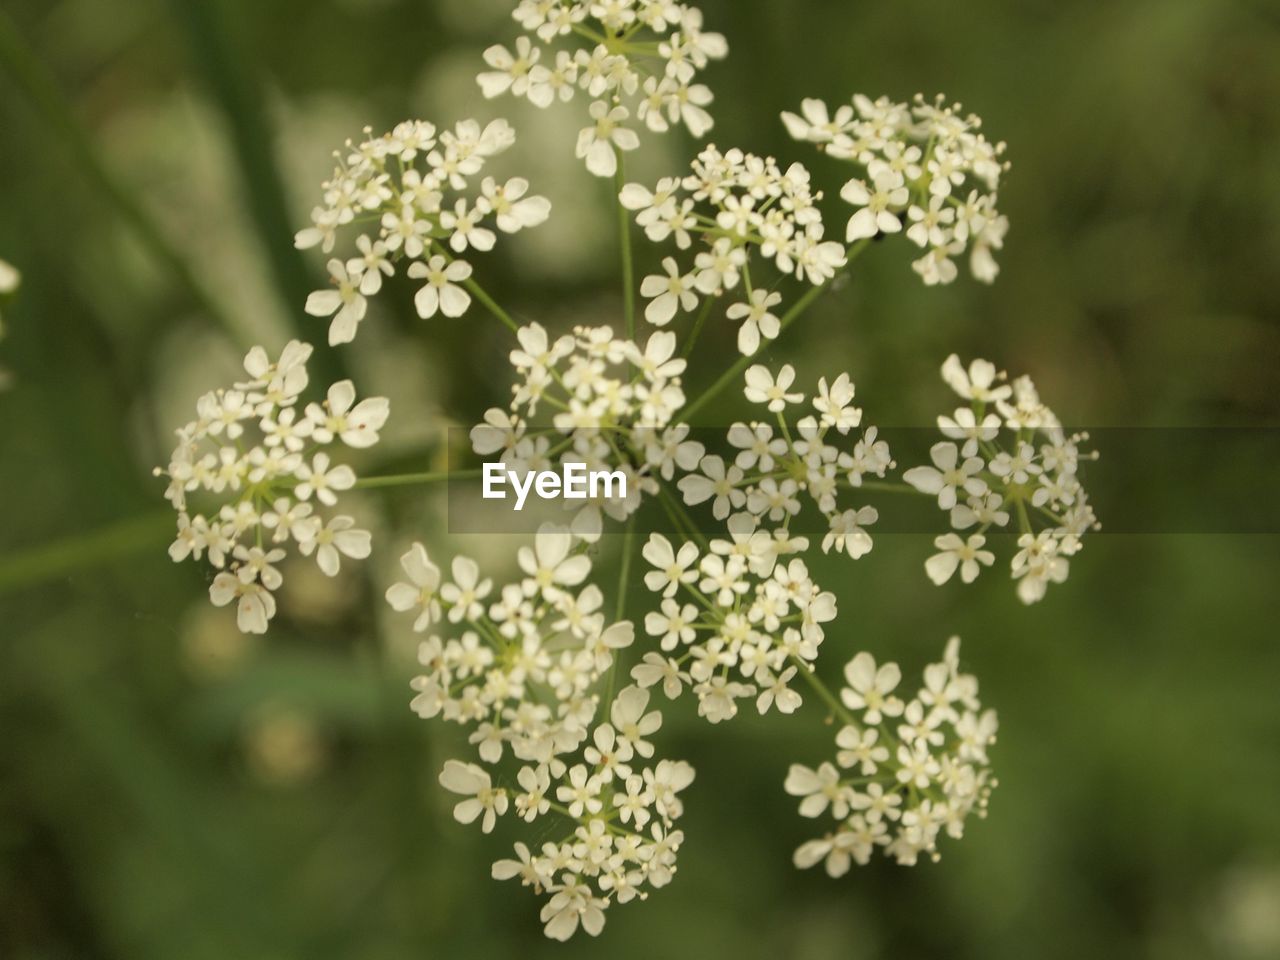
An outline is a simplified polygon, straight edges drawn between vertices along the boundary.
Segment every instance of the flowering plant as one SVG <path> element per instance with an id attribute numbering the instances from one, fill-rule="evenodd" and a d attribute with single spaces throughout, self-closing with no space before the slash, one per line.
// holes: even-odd
<path id="1" fill-rule="evenodd" d="M 797 849 L 794 862 L 838 876 L 879 848 L 903 865 L 938 856 L 939 836 L 961 837 L 968 816 L 986 813 L 996 713 L 982 709 L 954 638 L 909 701 L 898 698 L 901 668 L 861 652 L 847 664 L 838 696 L 819 675 L 822 645 L 839 612 L 836 596 L 815 582 L 805 558 L 816 546 L 860 561 L 872 552 L 879 494 L 917 493 L 934 500 L 950 522 L 923 568 L 931 582 L 972 581 L 996 560 L 985 539 L 993 529 L 1018 531 L 1010 572 L 1026 604 L 1063 580 L 1095 519 L 1079 477 L 1084 435 L 1068 434 L 1025 376 L 1009 382 L 993 363 L 947 358 L 941 375 L 967 405 L 940 417 L 930 463 L 899 469 L 886 438 L 864 419 L 850 374 L 828 369 L 811 395 L 797 385 L 796 370 L 752 361 L 883 235 L 901 234 L 923 252 L 913 267 L 926 286 L 954 282 L 964 252 L 974 278 L 991 283 L 1009 223 L 996 209 L 1004 146 L 986 141 L 979 120 L 940 99 L 901 103 L 858 96 L 834 112 L 815 99 L 782 118 L 791 135 L 854 167 L 851 178 L 824 191 L 801 163 L 706 145 L 684 171 L 648 185 L 627 181 L 621 157 L 640 146 L 633 119 L 657 134 L 680 122 L 696 137 L 711 130 L 711 93 L 698 76 L 728 48 L 692 5 L 666 0 L 521 0 L 513 15 L 523 30 L 514 47 L 490 47 L 478 82 L 486 98 L 512 94 L 547 108 L 585 94 L 591 122 L 572 149 L 593 175 L 615 178 L 623 259 L 620 322 L 560 332 L 514 319 L 477 280 L 471 262 L 504 235 L 539 227 L 552 208 L 523 178 L 481 177 L 489 160 L 517 143 L 507 122 L 407 123 L 345 147 L 297 246 L 327 253 L 331 286 L 310 295 L 305 312 L 329 320 L 329 344 L 353 341 L 374 298 L 398 272 L 419 284 L 412 302 L 423 321 L 463 317 L 479 304 L 512 331 L 510 404 L 489 409 L 470 434 L 473 451 L 523 473 L 571 462 L 622 474 L 626 495 L 589 498 L 517 552 L 518 574 L 501 585 L 463 555 L 442 567 L 420 541 L 400 558 L 404 579 L 385 589 L 386 602 L 422 635 L 412 710 L 465 728 L 472 753 L 445 762 L 438 782 L 456 798 L 455 819 L 491 832 L 502 818 L 560 823 L 532 827 L 492 872 L 541 893 L 546 935 L 599 934 L 607 910 L 670 883 L 685 836 L 677 825 L 694 768 L 657 751 L 664 710 L 688 692 L 708 723 L 728 722 L 743 708 L 792 715 L 810 689 L 839 724 L 835 762 L 792 767 L 784 782 L 805 817 L 831 816 L 831 831 Z M 210 562 L 214 604 L 237 603 L 241 630 L 266 631 L 288 551 L 314 557 L 326 575 L 373 552 L 371 537 L 350 514 L 323 515 L 352 487 L 438 481 L 437 475 L 359 479 L 336 451 L 374 446 L 391 410 L 383 398 L 358 400 L 351 380 L 332 385 L 323 401 L 304 403 L 310 347 L 294 341 L 275 362 L 258 347 L 244 361 L 248 379 L 202 397 L 164 473 L 179 526 L 170 555 Z M 738 355 L 706 391 L 690 401 L 682 381 L 706 325 L 719 315 L 735 326 Z M 691 429 L 707 402 L 737 383 L 748 406 L 715 451 Z M 619 576 L 610 614 L 598 576 L 603 534 L 617 531 Z M 635 282 L 632 226 L 658 248 L 662 269 Z M 830 237 L 822 210 L 829 191 L 852 208 L 841 240 Z M 662 509 L 670 527 L 636 536 L 646 503 Z M 636 558 L 645 563 L 643 608 L 627 595 Z M 804 510 L 821 516 L 821 543 L 796 529 Z"/>

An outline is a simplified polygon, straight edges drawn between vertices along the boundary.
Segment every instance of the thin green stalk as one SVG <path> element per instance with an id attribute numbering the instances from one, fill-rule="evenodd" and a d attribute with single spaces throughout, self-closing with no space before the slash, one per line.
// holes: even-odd
<path id="1" fill-rule="evenodd" d="M 498 319 L 514 333 L 519 330 L 519 326 L 509 313 L 498 304 L 474 279 L 469 278 L 463 282 L 464 287 L 478 300 Z"/>
<path id="2" fill-rule="evenodd" d="M 627 520 L 623 539 L 616 607 L 615 620 L 623 619 L 625 611 L 636 531 L 636 516 L 634 512 Z"/>
<path id="3" fill-rule="evenodd" d="M 698 411 L 739 377 L 756 358 L 749 356 L 740 358 L 733 364 L 700 396 L 684 408 L 683 415 L 686 422 L 690 421 Z M 784 314 L 779 323 L 779 335 L 806 311 L 819 296 L 833 285 L 834 281 L 820 286 L 813 286 Z M 863 239 L 851 246 L 846 255 L 849 264 L 865 250 L 869 240 Z"/>
<path id="4" fill-rule="evenodd" d="M 457 479 L 472 479 L 480 477 L 483 473 L 479 468 L 462 471 L 443 471 L 361 478 L 356 481 L 355 489 L 371 489 L 432 484 Z"/>
<path id="5" fill-rule="evenodd" d="M 805 679 L 813 690 L 821 697 L 831 710 L 832 714 L 840 719 L 844 724 L 855 724 L 855 719 L 851 713 L 818 676 L 814 670 L 805 662 L 793 656 L 792 659 L 799 672 Z"/>
<path id="6" fill-rule="evenodd" d="M 226 10 L 226 0 L 172 0 L 174 15 L 186 35 L 194 63 L 201 74 L 212 100 L 222 112 L 243 186 L 247 214 L 256 225 L 262 258 L 273 277 L 285 317 L 297 318 L 315 285 L 306 261 L 291 242 L 294 232 L 293 221 L 274 151 L 275 137 L 264 106 L 266 101 L 253 63 L 246 57 L 243 45 L 237 44 Z M 337 351 L 319 343 L 312 363 L 327 383 L 342 379 L 343 371 Z"/>
<path id="7" fill-rule="evenodd" d="M 10 18 L 0 9 L 0 69 L 7 73 L 57 139 L 61 140 L 72 159 L 89 182 L 97 189 L 154 259 L 166 269 L 207 316 L 225 330 L 243 347 L 251 346 L 253 338 L 249 329 L 240 327 L 211 297 L 184 256 L 171 243 L 151 216 L 105 165 L 50 71 L 27 46 Z"/>
<path id="8" fill-rule="evenodd" d="M 636 333 L 634 268 L 629 211 L 621 204 L 620 195 L 626 184 L 623 154 L 615 148 L 617 159 L 617 167 L 615 177 L 615 201 L 617 205 L 623 276 L 623 292 L 624 314 L 628 339 L 634 340 Z"/>
<path id="9" fill-rule="evenodd" d="M 933 496 L 929 494 L 925 494 L 908 484 L 878 481 L 863 481 L 859 486 L 850 485 L 850 489 L 877 492 Z"/>
<path id="10" fill-rule="evenodd" d="M 687 360 L 690 356 L 713 306 L 717 301 L 718 297 L 710 296 L 705 301 L 696 319 L 682 353 L 682 357 Z"/>
<path id="11" fill-rule="evenodd" d="M 634 553 L 636 530 L 636 515 L 634 512 L 627 520 L 622 547 L 614 622 L 623 620 L 626 610 L 626 604 L 631 573 L 632 559 Z M 612 703 L 615 690 L 616 678 L 621 652 L 615 649 L 607 677 L 605 706 Z"/>
<path id="12" fill-rule="evenodd" d="M 0 563 L 0 594 L 67 576 L 77 570 L 154 548 L 158 540 L 174 528 L 174 514 L 170 509 L 130 518 L 90 532 L 27 549 L 10 552 Z"/>

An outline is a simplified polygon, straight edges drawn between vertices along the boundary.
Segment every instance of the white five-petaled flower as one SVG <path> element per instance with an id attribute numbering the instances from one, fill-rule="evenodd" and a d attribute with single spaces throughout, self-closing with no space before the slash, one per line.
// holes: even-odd
<path id="1" fill-rule="evenodd" d="M 982 549 L 987 539 L 980 534 L 972 534 L 967 541 L 954 533 L 948 533 L 935 538 L 935 546 L 941 552 L 929 558 L 924 565 L 931 581 L 937 585 L 945 584 L 959 568 L 962 582 L 971 584 L 979 575 L 980 565 L 991 566 L 995 558 L 993 553 Z"/>
<path id="2" fill-rule="evenodd" d="M 427 279 L 427 284 L 420 289 L 415 297 L 415 307 L 420 318 L 429 319 L 439 312 L 447 317 L 454 318 L 462 316 L 470 306 L 471 295 L 458 284 L 468 281 L 472 274 L 472 267 L 463 260 L 447 261 L 444 256 L 435 255 L 428 262 L 416 261 L 408 268 L 408 277 L 415 279 Z"/>
<path id="3" fill-rule="evenodd" d="M 850 710 L 865 710 L 864 719 L 870 725 L 878 725 L 882 716 L 900 716 L 904 708 L 902 701 L 891 694 L 901 680 L 901 671 L 896 663 L 887 663 L 877 668 L 872 654 L 861 652 L 845 666 L 845 678 L 848 685 L 842 692 L 842 701 Z"/>
<path id="4" fill-rule="evenodd" d="M 453 793 L 461 795 L 466 798 L 455 805 L 453 812 L 455 820 L 468 825 L 484 815 L 481 828 L 484 833 L 492 832 L 497 817 L 506 813 L 508 806 L 508 798 L 505 790 L 493 788 L 489 773 L 476 764 L 465 764 L 456 760 L 448 760 L 438 778 L 441 786 Z"/>
<path id="5" fill-rule="evenodd" d="M 437 594 L 441 579 L 439 568 L 431 562 L 424 545 L 416 542 L 401 558 L 401 565 L 410 582 L 396 582 L 386 592 L 386 599 L 392 608 L 398 612 L 416 611 L 418 615 L 413 627 L 416 632 L 423 632 L 440 617 L 440 603 Z"/>
<path id="6" fill-rule="evenodd" d="M 910 469 L 903 474 L 904 480 L 923 493 L 936 495 L 939 508 L 949 510 L 957 504 L 958 490 L 963 490 L 971 496 L 979 496 L 987 492 L 987 483 L 978 475 L 984 467 L 984 461 L 977 457 L 968 457 L 961 462 L 956 444 L 949 442 L 939 442 L 932 447 L 930 451 L 934 466 L 921 466 Z"/>
<path id="7" fill-rule="evenodd" d="M 318 317 L 332 317 L 329 334 L 330 346 L 349 342 L 354 339 L 359 324 L 367 313 L 368 302 L 360 290 L 360 277 L 351 275 L 343 261 L 332 258 L 328 263 L 328 270 L 336 288 L 311 293 L 305 305 L 306 313 Z"/>
<path id="8" fill-rule="evenodd" d="M 629 110 L 621 106 L 610 107 L 606 101 L 599 100 L 592 103 L 589 113 L 594 124 L 582 130 L 579 136 L 576 152 L 577 157 L 584 160 L 589 171 L 595 176 L 605 178 L 614 176 L 618 167 L 617 151 L 628 152 L 639 148 L 639 139 L 634 131 L 622 125 L 630 116 Z"/>
<path id="9" fill-rule="evenodd" d="M 802 403 L 804 399 L 803 393 L 797 392 L 789 393 L 788 389 L 795 380 L 795 369 L 789 364 L 785 364 L 779 371 L 776 377 L 763 365 L 757 363 L 745 371 L 745 382 L 744 395 L 748 401 L 760 404 L 766 404 L 769 411 L 777 413 L 782 411 L 788 403 Z"/>
<path id="10" fill-rule="evenodd" d="M 665 274 L 645 276 L 641 286 L 641 295 L 651 300 L 645 311 L 645 318 L 656 326 L 664 326 L 672 320 L 680 307 L 688 313 L 698 306 L 698 295 L 692 274 L 682 275 L 679 266 L 674 258 L 666 257 L 662 264 Z"/>

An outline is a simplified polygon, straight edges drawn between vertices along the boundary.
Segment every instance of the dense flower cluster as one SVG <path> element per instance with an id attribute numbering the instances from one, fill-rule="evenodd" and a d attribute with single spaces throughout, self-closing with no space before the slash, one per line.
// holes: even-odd
<path id="1" fill-rule="evenodd" d="M 473 450 L 483 458 L 498 454 L 512 472 L 548 469 L 554 461 L 586 464 L 586 470 L 618 472 L 626 476 L 626 498 L 602 495 L 582 508 L 574 530 L 586 534 L 599 531 L 603 513 L 622 520 L 637 510 L 644 495 L 658 492 L 659 478 L 671 479 L 677 467 L 689 470 L 703 455 L 702 445 L 688 439 L 689 427 L 672 422 L 685 400 L 680 380 L 687 362 L 675 356 L 676 338 L 671 332 L 654 333 L 642 349 L 632 341 L 618 338 L 610 327 L 579 327 L 571 334 L 552 339 L 536 322 L 517 331 L 519 346 L 509 356 L 517 376 L 509 409 L 492 408 L 471 432 Z M 535 425 L 540 407 L 551 408 L 550 424 L 540 427 Z"/>
<path id="2" fill-rule="evenodd" d="M 1029 376 L 1011 382 L 988 361 L 976 359 L 966 368 L 953 353 L 942 366 L 943 378 L 969 405 L 937 419 L 945 440 L 932 446 L 931 464 L 906 470 L 903 478 L 920 492 L 936 496 L 939 508 L 947 512 L 954 531 L 935 539 L 939 552 L 926 561 L 926 573 L 935 584 L 945 584 L 958 570 L 963 583 L 975 581 L 983 566 L 992 566 L 996 556 L 985 548 L 987 531 L 1009 526 L 1013 510 L 1019 536 L 1011 567 L 1019 598 L 1028 605 L 1043 598 L 1050 583 L 1062 583 L 1068 578 L 1070 558 L 1081 550 L 1083 534 L 1100 526 L 1078 477 L 1080 462 L 1097 456 L 1078 449 L 1088 435 L 1066 433 L 1055 414 L 1042 402 Z"/>
<path id="3" fill-rule="evenodd" d="M 788 406 L 804 406 L 807 396 L 792 389 L 796 373 L 789 363 L 774 374 L 762 365 L 754 365 L 745 372 L 745 398 L 775 414 L 777 427 L 766 421 L 737 422 L 729 428 L 727 444 L 738 451 L 729 465 L 718 453 L 705 455 L 695 471 L 680 479 L 678 486 L 686 504 L 693 506 L 710 502 L 715 519 L 723 520 L 734 510 L 743 510 L 760 521 L 789 526 L 802 509 L 802 498 L 813 503 L 829 527 L 822 543 L 823 552 L 845 552 L 855 560 L 872 550 L 872 539 L 867 529 L 879 518 L 874 506 L 842 507 L 838 499 L 844 490 L 859 490 L 867 476 L 881 478 L 895 466 L 887 442 L 879 438 L 876 426 L 862 427 L 862 410 L 852 405 L 856 389 L 847 373 L 829 383 L 822 377 L 811 405 L 817 414 L 807 414 L 791 427 L 784 414 Z M 842 450 L 834 441 L 840 438 L 848 448 Z"/>
<path id="4" fill-rule="evenodd" d="M 407 277 L 425 281 L 416 294 L 415 305 L 419 317 L 460 317 L 472 303 L 467 287 L 473 271 L 470 263 L 458 257 L 470 250 L 486 252 L 495 246 L 498 231 L 513 234 L 546 221 L 551 203 L 543 197 L 529 195 L 529 182 L 519 177 L 501 183 L 489 176 L 475 184 L 488 159 L 509 149 L 515 142 L 514 130 L 502 119 L 483 126 L 468 119 L 441 133 L 426 121 L 404 121 L 382 137 L 373 138 L 366 127 L 367 140 L 357 145 L 348 140 L 345 153 L 336 153 L 339 165 L 324 187 L 323 203 L 312 211 L 313 226 L 298 233 L 295 244 L 302 249 L 319 246 L 327 253 L 333 252 L 340 227 L 361 226 L 351 258 L 334 257 L 327 262 L 333 288 L 312 293 L 305 308 L 312 316 L 332 318 L 328 339 L 333 345 L 352 341 L 368 308 L 368 298 L 378 293 L 401 261 L 408 259 Z"/>
<path id="5" fill-rule="evenodd" d="M 695 137 L 703 137 L 714 123 L 706 109 L 714 99 L 709 88 L 696 79 L 711 60 L 723 58 L 728 51 L 724 36 L 703 30 L 703 13 L 694 6 L 669 0 L 522 0 L 512 14 L 526 33 L 517 39 L 514 52 L 502 44 L 489 47 L 483 56 L 490 69 L 476 77 L 486 98 L 509 94 L 525 98 L 540 108 L 571 100 L 579 90 L 590 100 L 589 123 L 579 134 L 576 153 L 594 176 L 609 177 L 617 173 L 619 153 L 637 149 L 641 140 L 633 127 L 639 122 L 656 134 L 682 123 Z"/>
<path id="6" fill-rule="evenodd" d="M 640 293 L 650 300 L 644 315 L 649 322 L 659 326 L 669 324 L 679 311 L 692 312 L 703 299 L 708 312 L 715 301 L 729 294 L 728 319 L 739 323 L 738 346 L 743 355 L 754 354 L 762 341 L 777 337 L 781 323 L 775 312 L 783 298 L 758 268 L 753 275 L 750 256 L 756 251 L 783 275 L 791 274 L 816 286 L 827 283 L 847 261 L 843 244 L 827 240 L 818 204 L 823 194 L 811 191 L 809 171 L 797 162 L 783 170 L 773 158 L 763 158 L 734 148 L 725 153 L 710 145 L 697 156 L 687 177 L 663 179 L 651 190 L 639 184 L 629 184 L 620 192 L 621 205 L 636 212 L 636 221 L 653 243 L 673 242 L 680 251 L 689 251 L 697 236 L 700 246 L 690 262 L 681 265 L 675 256 L 663 259 L 663 273 L 645 277 Z"/>
<path id="7" fill-rule="evenodd" d="M 837 823 L 832 831 L 797 848 L 793 859 L 800 869 L 822 862 L 832 878 L 846 874 L 852 862 L 865 866 L 878 846 L 900 864 L 914 865 L 922 853 L 938 860 L 937 840 L 941 833 L 960 839 L 969 814 L 985 815 L 990 790 L 997 784 L 990 774 L 987 750 L 996 740 L 997 722 L 995 711 L 981 709 L 976 678 L 959 672 L 959 638 L 951 638 L 942 660 L 924 669 L 923 685 L 907 703 L 895 695 L 902 673 L 895 662 L 877 666 L 871 654 L 860 653 L 844 667 L 846 686 L 840 691 L 842 725 L 836 736 L 836 762 L 824 762 L 816 769 L 793 764 L 784 783 L 787 793 L 802 798 L 798 812 L 806 818 L 828 815 Z"/>
<path id="8" fill-rule="evenodd" d="M 784 529 L 772 533 L 758 528 L 752 516 L 738 513 L 729 519 L 730 538 L 713 540 L 705 551 L 689 540 L 676 547 L 662 534 L 652 534 L 642 552 L 653 569 L 645 575 L 646 587 L 663 598 L 659 610 L 646 615 L 645 631 L 658 639 L 662 653 L 649 652 L 630 674 L 643 689 L 661 684 L 667 697 L 674 699 L 689 685 L 698 702 L 698 713 L 714 724 L 737 714 L 739 700 L 755 696 L 757 710 L 763 715 L 773 705 L 782 713 L 792 713 L 802 701 L 790 685 L 799 670 L 808 670 L 816 660 L 824 635 L 823 625 L 836 617 L 836 597 L 815 585 L 803 560 L 794 555 L 808 549 L 807 539 L 789 536 Z"/>
<path id="9" fill-rule="evenodd" d="M 602 705 L 598 687 L 613 666 L 616 654 L 634 641 L 631 622 L 607 623 L 600 589 L 586 582 L 593 566 L 582 545 L 567 529 L 544 526 L 517 557 L 523 577 L 497 589 L 470 558 L 455 557 L 447 580 L 418 543 L 401 558 L 407 581 L 394 584 L 385 595 L 395 611 L 414 614 L 416 632 L 431 632 L 418 651 L 425 673 L 415 679 L 413 708 L 423 719 L 438 717 L 470 728 L 480 764 L 449 759 L 439 778 L 445 789 L 462 796 L 453 813 L 462 824 L 478 821 L 486 834 L 510 810 L 530 825 L 547 815 L 567 822 L 567 836 L 547 842 L 548 826 L 540 826 L 534 835 L 545 841 L 533 851 L 523 842 L 515 843 L 516 860 L 500 860 L 492 868 L 496 879 L 515 878 L 550 897 L 541 912 L 548 936 L 565 941 L 580 927 L 593 936 L 601 931 L 606 906 L 644 896 L 643 886 L 660 887 L 670 881 L 683 835 L 673 827 L 683 808 L 678 793 L 692 782 L 694 771 L 686 762 L 656 761 L 649 737 L 661 727 L 662 714 L 648 709 L 649 692 L 630 686 L 605 705 L 607 720 L 596 719 Z M 489 768 L 503 761 L 507 748 L 519 766 L 513 787 L 496 786 Z M 436 629 L 460 634 L 446 640 Z"/>
<path id="10" fill-rule="evenodd" d="M 847 225 L 846 240 L 852 242 L 905 231 L 907 239 L 925 252 L 912 266 L 927 285 L 952 283 L 958 272 L 954 259 L 969 251 L 970 271 L 980 281 L 992 282 L 999 271 L 992 252 L 1001 249 L 1009 221 L 996 210 L 999 178 L 1009 165 L 1002 159 L 1004 143 L 991 144 L 982 134 L 980 117 L 961 114 L 961 105 L 946 106 L 941 95 L 930 102 L 918 95 L 910 104 L 893 102 L 884 96 L 874 101 L 860 94 L 832 114 L 823 100 L 803 100 L 801 114 L 783 113 L 783 119 L 792 138 L 816 144 L 821 151 L 859 167 L 859 175 L 845 183 L 840 197 L 856 209 Z"/>
<path id="11" fill-rule="evenodd" d="M 538 531 L 533 546 L 522 548 L 517 557 L 523 577 L 496 589 L 469 557 L 455 557 L 446 580 L 421 544 L 415 544 L 400 560 L 407 579 L 388 588 L 385 599 L 397 612 L 414 614 L 414 631 L 431 633 L 419 647 L 419 661 L 425 672 L 414 680 L 414 711 L 426 720 L 441 715 L 445 721 L 476 727 L 471 738 L 484 762 L 498 762 L 507 746 L 518 760 L 546 763 L 559 754 L 577 749 L 587 735 L 597 707 L 594 689 L 613 665 L 615 652 L 632 644 L 635 630 L 629 621 L 608 624 L 602 611 L 603 597 L 599 588 L 586 582 L 593 565 L 583 546 L 567 529 L 545 526 Z M 447 639 L 435 631 L 453 629 L 461 636 Z"/>
<path id="12" fill-rule="evenodd" d="M 274 594 L 284 580 L 279 568 L 291 541 L 304 556 L 313 556 L 326 576 L 337 576 L 343 556 L 361 560 L 371 554 L 370 534 L 346 514 L 323 516 L 358 479 L 350 466 L 337 463 L 326 449 L 338 444 L 357 449 L 374 445 L 390 411 L 386 398 L 371 398 L 358 402 L 351 381 L 334 383 L 321 403 L 300 404 L 308 382 L 306 364 L 313 348 L 295 340 L 285 347 L 279 360 L 272 362 L 263 348 L 255 347 L 245 358 L 244 367 L 250 379 L 203 395 L 197 403 L 197 418 L 177 431 L 178 442 L 167 469 L 155 472 L 170 479 L 165 495 L 178 513 L 177 536 L 168 552 L 175 562 L 206 557 L 218 572 L 210 588 L 210 598 L 217 607 L 237 602 L 237 624 L 243 632 L 264 633 L 276 609 Z M 189 495 L 197 494 L 217 506 L 207 513 L 191 511 Z"/>

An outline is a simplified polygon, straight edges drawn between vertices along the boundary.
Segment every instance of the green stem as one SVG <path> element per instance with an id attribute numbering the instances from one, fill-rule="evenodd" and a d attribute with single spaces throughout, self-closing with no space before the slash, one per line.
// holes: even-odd
<path id="1" fill-rule="evenodd" d="M 176 518 L 170 509 L 131 518 L 85 534 L 67 538 L 21 551 L 11 551 L 0 563 L 0 594 L 66 576 L 76 570 L 154 548 L 166 531 L 172 532 Z"/>
<path id="2" fill-rule="evenodd" d="M 514 333 L 519 330 L 519 325 L 474 279 L 469 278 L 463 282 L 463 286 L 478 300 L 498 319 Z"/>
<path id="3" fill-rule="evenodd" d="M 49 128 L 61 140 L 87 180 L 99 191 L 154 259 L 165 267 L 205 313 L 245 348 L 253 343 L 253 336 L 248 328 L 240 328 L 212 299 L 183 255 L 171 244 L 155 221 L 105 165 L 90 137 L 86 134 L 50 71 L 26 45 L 9 17 L 0 9 L 0 68 L 7 72 L 16 86 L 28 99 Z"/>
<path id="4" fill-rule="evenodd" d="M 454 471 L 443 471 L 361 478 L 356 480 L 355 489 L 369 489 L 432 484 L 457 479 L 472 479 L 480 477 L 483 472 L 479 469 Z"/>
<path id="5" fill-rule="evenodd" d="M 620 195 L 626 184 L 623 154 L 615 148 L 617 159 L 617 167 L 615 177 L 615 201 L 618 211 L 618 221 L 623 273 L 623 299 L 625 320 L 628 339 L 634 340 L 636 334 L 634 265 L 631 239 L 629 211 L 621 204 Z"/>
<path id="6" fill-rule="evenodd" d="M 839 718 L 844 724 L 851 725 L 856 724 L 856 719 L 827 686 L 820 679 L 812 668 L 806 663 L 793 655 L 792 660 L 797 667 L 799 672 L 819 696 L 824 700 L 831 710 L 833 715 Z"/>
<path id="7" fill-rule="evenodd" d="M 698 411 L 742 374 L 753 361 L 755 357 L 747 356 L 741 358 L 727 369 L 703 394 L 683 409 L 683 416 L 686 422 L 690 421 Z M 806 311 L 819 296 L 833 285 L 834 280 L 820 286 L 813 286 L 784 314 L 779 323 L 779 335 Z M 846 252 L 847 263 L 845 269 L 864 251 L 869 243 L 869 239 L 863 239 L 854 243 Z"/>
<path id="8" fill-rule="evenodd" d="M 920 491 L 908 484 L 879 481 L 864 481 L 856 486 L 850 484 L 849 488 L 855 491 L 862 490 L 878 492 L 931 496 Z"/>
<path id="9" fill-rule="evenodd" d="M 710 295 L 705 301 L 703 306 L 696 319 L 682 353 L 683 359 L 689 359 L 695 344 L 698 339 L 711 310 L 718 298 Z"/>
<path id="10" fill-rule="evenodd" d="M 622 549 L 616 607 L 615 620 L 622 620 L 625 614 L 626 603 L 636 531 L 636 514 L 634 513 L 628 518 L 625 530 Z"/>

